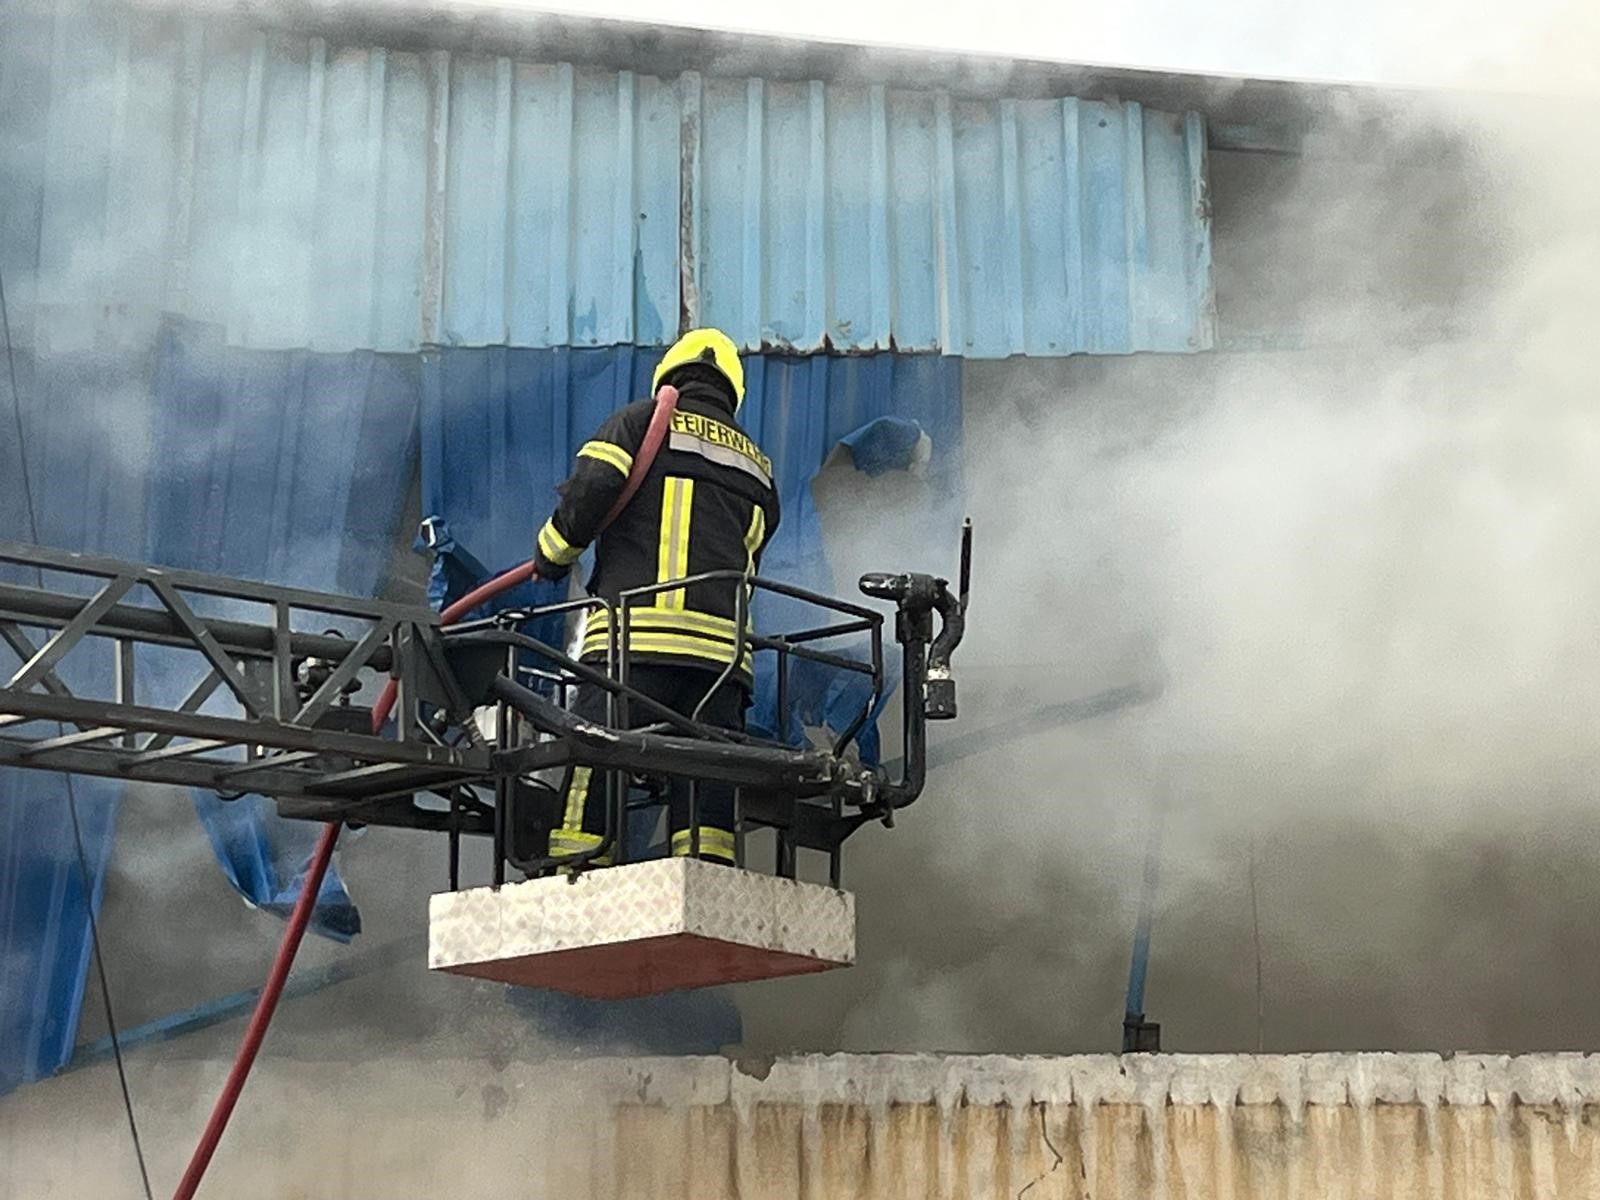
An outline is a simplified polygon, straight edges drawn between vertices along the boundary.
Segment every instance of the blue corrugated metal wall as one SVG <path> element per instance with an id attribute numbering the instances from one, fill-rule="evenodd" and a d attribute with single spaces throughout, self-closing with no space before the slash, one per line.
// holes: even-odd
<path id="1" fill-rule="evenodd" d="M 544 505 L 572 447 L 612 407 L 639 394 L 653 353 L 687 321 L 722 323 L 751 351 L 749 425 L 782 467 L 787 517 L 768 569 L 794 575 L 815 561 L 818 531 L 805 484 L 836 439 L 873 416 L 911 415 L 932 432 L 947 496 L 959 492 L 960 357 L 1206 349 L 1212 339 L 1203 119 L 1100 100 L 961 101 L 939 93 L 686 75 L 674 79 L 471 56 L 339 46 L 206 20 L 121 11 L 89 16 L 65 6 L 51 18 L 8 13 L 0 48 L 0 255 L 22 358 L 29 453 L 46 497 L 40 537 L 55 544 L 359 592 L 373 587 L 420 434 L 426 496 L 480 555 L 523 556 L 529 512 L 487 502 L 485 486 Z M 0 775 L 6 846 L 0 853 L 0 1089 L 55 1068 L 71 1048 L 87 961 L 86 919 L 55 780 Z M 224 867 L 239 888 L 269 907 L 292 892 L 297 847 L 277 855 L 268 809 L 201 801 Z M 93 882 L 110 848 L 116 788 L 81 785 Z M 0 511 L 18 529 L 16 474 L 7 472 Z M 840 359 L 791 355 L 822 350 L 902 352 Z"/>
<path id="2" fill-rule="evenodd" d="M 16 300 L 38 344 L 69 347 L 108 329 L 134 338 L 163 311 L 222 325 L 237 345 L 272 348 L 415 350 L 420 345 L 547 347 L 664 343 L 686 318 L 725 326 L 746 349 L 930 351 L 974 357 L 1208 349 L 1212 342 L 1204 122 L 1199 115 L 1156 112 L 1134 104 L 1070 99 L 976 101 L 877 87 L 682 76 L 674 80 L 496 58 L 355 48 L 168 17 L 60 18 L 23 22 L 0 43 L 0 134 L 11 147 L 8 187 L 20 214 L 0 224 L 0 253 L 17 268 Z"/>
<path id="3" fill-rule="evenodd" d="M 388 569 L 417 457 L 416 425 L 421 387 L 415 358 L 362 351 L 339 355 L 295 351 L 263 352 L 227 347 L 217 329 L 169 320 L 163 327 L 154 358 L 145 544 L 142 559 L 240 577 L 367 595 L 375 592 Z M 211 793 L 194 792 L 194 801 L 228 879 L 253 904 L 286 914 L 298 892 L 297 877 L 317 837 L 315 826 L 280 819 L 273 804 L 254 796 L 224 803 Z M 314 919 L 317 931 L 344 939 L 360 927 L 336 871 L 331 871 Z M 176 704 L 196 679 L 187 678 L 166 697 Z"/>

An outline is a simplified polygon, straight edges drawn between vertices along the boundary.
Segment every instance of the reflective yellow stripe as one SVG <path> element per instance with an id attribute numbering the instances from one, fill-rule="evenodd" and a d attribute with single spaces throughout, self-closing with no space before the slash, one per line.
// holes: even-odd
<path id="1" fill-rule="evenodd" d="M 732 832 L 720 828 L 701 825 L 698 830 L 701 849 L 725 849 L 731 852 L 736 844 Z M 677 831 L 672 835 L 672 847 L 675 851 L 688 848 L 691 843 L 691 831 L 686 829 Z"/>
<path id="2" fill-rule="evenodd" d="M 685 577 L 688 573 L 690 527 L 695 480 L 670 476 L 665 482 L 660 526 L 657 583 Z M 655 606 L 662 609 L 683 609 L 685 602 L 685 590 L 680 588 L 660 594 Z"/>
<path id="3" fill-rule="evenodd" d="M 547 560 L 558 565 L 569 565 L 574 562 L 581 556 L 582 548 L 575 548 L 557 531 L 552 517 L 542 527 L 538 536 L 538 548 Z"/>
<path id="4" fill-rule="evenodd" d="M 552 833 L 549 840 L 549 848 L 552 856 L 574 855 L 590 850 L 599 845 L 602 840 L 600 835 L 576 831 L 561 830 Z M 590 860 L 594 866 L 611 866 L 613 859 L 609 852 Z"/>
<path id="5" fill-rule="evenodd" d="M 691 634 L 670 634 L 664 630 L 634 630 L 627 640 L 630 651 L 659 651 L 669 651 L 682 646 L 683 650 L 699 658 L 707 658 L 724 663 L 733 657 L 733 644 Z M 584 653 L 593 654 L 606 649 L 606 637 L 584 639 Z M 748 663 L 751 655 L 747 649 L 744 658 Z"/>
<path id="6" fill-rule="evenodd" d="M 757 503 L 753 508 L 750 522 L 745 535 L 745 547 L 747 551 L 746 577 L 755 576 L 755 556 L 763 541 L 765 532 L 765 520 L 764 509 Z M 746 584 L 746 613 L 747 621 L 751 620 L 750 610 L 753 603 L 753 584 Z"/>
<path id="7" fill-rule="evenodd" d="M 734 637 L 731 631 L 710 631 L 678 625 L 665 625 L 657 627 L 635 627 L 630 629 L 628 638 L 629 644 L 635 644 L 641 640 L 670 636 L 681 636 L 714 646 L 730 657 L 738 640 Z M 599 630 L 585 635 L 584 646 L 586 651 L 604 649 L 611 641 L 606 630 Z"/>
<path id="8" fill-rule="evenodd" d="M 730 831 L 702 825 L 699 829 L 699 853 L 703 856 L 711 856 L 725 858 L 731 861 L 735 858 L 735 837 Z M 690 830 L 681 830 L 674 833 L 671 840 L 671 854 L 676 857 L 684 857 L 691 853 L 692 843 Z"/>
<path id="9" fill-rule="evenodd" d="M 551 849 L 566 852 L 586 850 L 598 845 L 602 840 L 601 835 L 571 830 L 558 830 L 551 833 L 550 842 Z"/>
<path id="10" fill-rule="evenodd" d="M 675 411 L 672 419 L 670 445 L 672 449 L 699 454 L 722 465 L 745 469 L 764 482 L 771 484 L 772 462 L 746 434 L 703 415 L 680 410 Z"/>
<path id="11" fill-rule="evenodd" d="M 628 650 L 632 653 L 678 654 L 725 664 L 732 659 L 732 645 L 687 635 L 658 632 L 635 631 L 630 633 Z M 583 653 L 587 654 L 604 650 L 606 646 L 605 638 L 585 642 Z M 741 670 L 750 671 L 751 657 L 747 651 L 740 664 Z"/>
<path id="12" fill-rule="evenodd" d="M 563 831 L 581 831 L 585 806 L 591 777 L 591 769 L 584 766 L 574 766 L 572 773 L 571 782 L 569 786 L 563 824 Z"/>
<path id="13" fill-rule="evenodd" d="M 591 440 L 583 445 L 578 452 L 578 457 L 590 457 L 613 466 L 625 476 L 631 473 L 633 461 L 632 455 L 620 446 L 613 443 L 596 440 Z"/>
<path id="14" fill-rule="evenodd" d="M 628 615 L 629 630 L 662 630 L 695 632 L 703 636 L 735 640 L 738 630 L 733 620 L 713 614 L 684 609 L 667 610 L 652 607 L 630 609 Z M 586 620 L 585 639 L 605 638 L 609 631 L 609 613 L 603 609 L 591 611 Z"/>

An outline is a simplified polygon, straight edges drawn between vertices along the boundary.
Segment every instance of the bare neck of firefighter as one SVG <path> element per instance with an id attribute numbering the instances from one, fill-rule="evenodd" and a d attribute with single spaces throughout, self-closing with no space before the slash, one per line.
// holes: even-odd
<path id="1" fill-rule="evenodd" d="M 627 684 L 657 702 L 712 727 L 743 731 L 753 688 L 747 585 L 780 521 L 771 463 L 736 419 L 743 396 L 742 375 L 725 369 L 707 352 L 657 374 L 655 386 L 672 385 L 680 393 L 670 427 L 633 498 L 598 537 L 587 591 L 616 605 L 624 592 L 652 589 L 630 600 L 626 628 Z M 642 399 L 613 414 L 580 448 L 555 510 L 537 535 L 536 567 L 543 579 L 561 579 L 592 540 L 634 468 L 655 408 L 653 399 Z M 703 780 L 692 799 L 688 781 L 674 778 L 669 784 L 670 851 L 732 866 L 735 856 L 733 786 Z M 560 811 L 548 845 L 553 856 L 593 851 L 606 827 L 604 789 L 585 765 L 567 767 L 560 789 Z M 584 620 L 579 658 L 586 663 L 605 664 L 612 634 L 608 610 L 596 607 Z M 607 719 L 607 694 L 600 686 L 579 683 L 571 706 L 577 715 L 602 723 Z M 650 724 L 655 718 L 630 704 L 627 726 Z M 709 572 L 736 572 L 727 578 L 672 585 Z"/>

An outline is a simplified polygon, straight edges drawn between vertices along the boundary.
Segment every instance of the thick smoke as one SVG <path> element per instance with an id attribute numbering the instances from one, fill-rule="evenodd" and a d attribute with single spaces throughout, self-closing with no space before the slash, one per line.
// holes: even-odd
<path id="1" fill-rule="evenodd" d="M 1591 327 L 1600 291 L 1599 173 L 1582 106 L 1414 102 L 1359 140 L 1334 126 L 1313 137 L 1303 164 L 1214 161 L 1222 333 L 1290 333 L 1291 348 L 1204 357 L 967 366 L 967 489 L 980 534 L 971 637 L 962 652 L 966 728 L 1004 727 L 1035 708 L 1145 677 L 1166 683 L 1158 702 L 978 753 L 942 771 L 896 832 L 862 834 L 851 862 L 862 922 L 861 965 L 848 975 L 751 994 L 752 1041 L 850 1049 L 1115 1050 L 1146 835 L 1157 811 L 1165 828 L 1149 1005 L 1171 1049 L 1560 1048 L 1592 1045 L 1600 1033 L 1590 1005 L 1600 947 L 1591 925 L 1600 855 L 1599 640 L 1600 433 Z M 886 515 L 866 493 L 829 510 L 830 534 L 858 558 L 915 559 L 896 532 L 917 509 Z"/>

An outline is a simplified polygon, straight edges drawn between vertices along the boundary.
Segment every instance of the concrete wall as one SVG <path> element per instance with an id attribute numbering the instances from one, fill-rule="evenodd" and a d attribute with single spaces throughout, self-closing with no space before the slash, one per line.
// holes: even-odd
<path id="1" fill-rule="evenodd" d="M 1000 1197 L 1168 1200 L 1568 1198 L 1600 1195 L 1600 1059 L 1574 1055 L 1502 1056 L 1375 1055 L 1066 1057 L 823 1056 L 779 1060 L 754 1073 L 722 1059 L 622 1059 L 559 1063 L 392 1060 L 347 1065 L 267 1060 L 251 1085 L 204 1194 L 236 1198 L 491 1197 L 614 1197 L 755 1198 Z M 136 1196 L 137 1184 L 113 1080 L 85 1072 L 22 1091 L 0 1104 L 0 1198 Z M 140 1117 L 158 1194 L 172 1185 L 224 1071 L 221 1063 L 167 1063 L 150 1073 Z"/>

